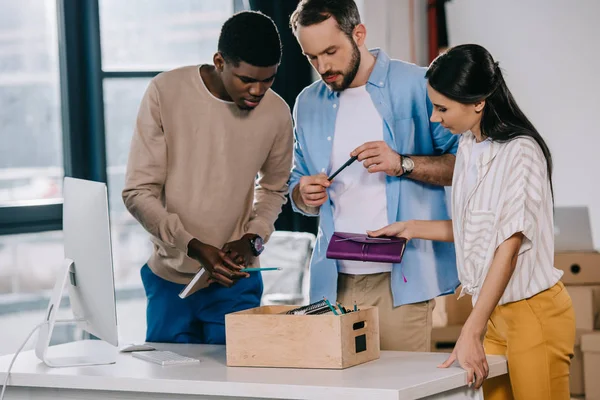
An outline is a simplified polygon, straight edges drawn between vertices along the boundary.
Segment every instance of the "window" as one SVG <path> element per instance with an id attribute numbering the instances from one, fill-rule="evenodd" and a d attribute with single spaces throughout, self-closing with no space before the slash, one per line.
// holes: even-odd
<path id="1" fill-rule="evenodd" d="M 146 232 L 126 209 L 122 200 L 121 193 L 124 186 L 126 168 L 130 145 L 138 109 L 142 97 L 150 80 L 149 78 L 117 78 L 104 80 L 104 100 L 107 162 L 107 176 L 109 192 L 110 215 L 113 239 L 113 253 L 116 285 L 141 284 L 139 272 L 151 253 L 152 247 Z"/>
<path id="2" fill-rule="evenodd" d="M 191 65 L 211 62 L 216 50 L 221 24 L 234 13 L 234 2 L 221 0 L 175 0 L 167 2 L 160 0 L 99 0 L 102 54 L 107 170 L 110 209 L 114 240 L 113 239 L 116 285 L 140 284 L 139 269 L 147 260 L 152 250 L 148 234 L 125 208 L 121 196 L 124 185 L 126 168 L 130 144 L 140 102 L 152 76 L 162 71 L 185 65 Z"/>
<path id="3" fill-rule="evenodd" d="M 130 143 L 140 101 L 150 79 L 159 72 L 183 65 L 211 62 L 222 23 L 246 2 L 239 0 L 99 0 L 95 1 L 41 0 L 0 0 L 0 186 L 0 304 L 0 326 L 16 327 L 3 333 L 0 329 L 0 354 L 13 352 L 29 330 L 44 315 L 51 289 L 64 258 L 62 226 L 62 179 L 65 174 L 86 179 L 107 179 L 111 219 L 114 269 L 120 337 L 127 341 L 143 340 L 145 325 L 144 309 L 145 301 L 139 271 L 152 249 L 148 235 L 125 209 L 121 197 Z M 53 340 L 58 343 L 80 335 L 72 325 L 66 325 Z"/>
<path id="4" fill-rule="evenodd" d="M 233 2 L 222 0 L 173 0 L 169 1 L 159 0 L 100 0 L 101 34 L 103 67 L 103 71 L 138 71 L 151 70 L 158 71 L 212 60 L 222 23 L 233 14 Z"/>
<path id="5" fill-rule="evenodd" d="M 0 206 L 16 205 L 25 201 L 56 199 L 61 198 L 61 185 L 63 174 L 62 139 L 61 128 L 59 70 L 57 36 L 56 4 L 52 1 L 26 0 L 0 0 L 0 127 L 0 192 Z"/>

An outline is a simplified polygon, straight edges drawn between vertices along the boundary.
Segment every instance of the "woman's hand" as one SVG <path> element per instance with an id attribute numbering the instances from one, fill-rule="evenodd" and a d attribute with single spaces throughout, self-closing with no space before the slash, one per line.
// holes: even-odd
<path id="1" fill-rule="evenodd" d="M 375 231 L 366 231 L 370 237 L 393 236 L 404 238 L 408 240 L 415 239 L 420 239 L 447 242 L 453 242 L 454 239 L 451 220 L 410 220 L 397 222 Z"/>
<path id="2" fill-rule="evenodd" d="M 367 231 L 367 234 L 371 237 L 380 237 L 387 236 L 389 237 L 394 236 L 404 238 L 409 240 L 415 237 L 413 231 L 413 227 L 411 221 L 399 221 L 401 222 L 396 222 L 380 229 L 375 231 Z"/>
<path id="3" fill-rule="evenodd" d="M 451 355 L 444 363 L 439 366 L 441 368 L 448 368 L 454 361 L 458 360 L 459 364 L 467 373 L 467 383 L 470 387 L 474 383 L 475 389 L 479 389 L 487 377 L 489 372 L 489 368 L 482 343 L 481 334 L 471 330 L 463 328 L 457 342 Z"/>

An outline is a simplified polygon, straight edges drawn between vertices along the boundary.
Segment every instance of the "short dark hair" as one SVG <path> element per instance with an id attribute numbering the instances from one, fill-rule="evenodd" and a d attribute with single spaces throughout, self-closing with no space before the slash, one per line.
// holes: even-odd
<path id="1" fill-rule="evenodd" d="M 278 65 L 281 61 L 282 49 L 281 42 L 278 30 L 272 19 L 266 15 L 262 13 L 254 11 L 243 11 L 233 15 L 222 26 L 218 42 L 218 50 L 226 61 L 237 66 L 242 61 L 254 66 L 263 67 Z"/>
<path id="2" fill-rule="evenodd" d="M 320 23 L 331 17 L 335 19 L 341 31 L 345 33 L 348 37 L 351 37 L 355 27 L 361 23 L 360 16 L 356 3 L 352 0 L 302 0 L 298 5 L 296 9 L 290 17 L 290 26 L 295 34 L 299 26 L 308 26 Z"/>

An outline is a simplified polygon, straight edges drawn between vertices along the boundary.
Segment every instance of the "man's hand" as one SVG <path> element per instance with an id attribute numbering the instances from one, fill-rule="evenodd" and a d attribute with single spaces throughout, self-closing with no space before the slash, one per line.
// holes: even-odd
<path id="1" fill-rule="evenodd" d="M 463 328 L 452 353 L 448 359 L 438 367 L 445 368 L 450 366 L 454 361 L 458 360 L 459 364 L 467 373 L 467 383 L 470 387 L 473 383 L 476 390 L 479 389 L 487 377 L 489 372 L 489 368 L 485 354 L 480 334 L 475 333 Z"/>
<path id="2" fill-rule="evenodd" d="M 323 174 L 319 174 L 317 175 L 301 177 L 298 186 L 300 195 L 303 203 L 308 206 L 313 207 L 319 207 L 327 201 L 328 197 L 326 190 L 332 183 L 327 179 L 327 175 Z"/>
<path id="3" fill-rule="evenodd" d="M 372 142 L 368 142 L 355 149 L 351 154 L 351 156 L 357 156 L 359 161 L 363 162 L 364 167 L 368 170 L 369 173 L 384 172 L 390 176 L 399 176 L 403 174 L 402 163 L 402 159 L 400 155 L 394 151 L 383 141 L 376 141 Z"/>
<path id="4" fill-rule="evenodd" d="M 226 287 L 230 287 L 239 279 L 250 275 L 240 271 L 244 266 L 235 263 L 224 251 L 210 245 L 203 243 L 196 239 L 192 239 L 188 245 L 188 255 L 200 262 L 205 269 L 212 275 L 210 280 L 220 284 Z"/>
<path id="5" fill-rule="evenodd" d="M 241 239 L 227 243 L 222 248 L 223 252 L 232 260 L 237 264 L 246 267 L 250 266 L 255 257 L 251 247 L 250 239 L 254 238 L 257 235 L 253 234 L 245 234 Z"/>

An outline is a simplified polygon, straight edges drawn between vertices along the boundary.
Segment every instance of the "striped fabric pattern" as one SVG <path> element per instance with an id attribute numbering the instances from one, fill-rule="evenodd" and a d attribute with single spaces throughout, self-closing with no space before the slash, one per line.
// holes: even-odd
<path id="1" fill-rule="evenodd" d="M 461 136 L 453 179 L 452 198 L 452 212 L 459 278 L 463 287 L 461 296 L 465 293 L 471 294 L 475 303 L 490 267 L 497 247 L 517 232 L 522 232 L 524 236 L 514 273 L 498 305 L 528 298 L 549 288 L 559 281 L 563 273 L 554 267 L 554 238 L 553 203 L 545 158 L 538 144 L 532 138 L 520 137 L 506 143 L 492 142 L 477 161 L 477 182 L 471 190 L 466 189 L 467 168 L 475 137 L 470 131 Z"/>

